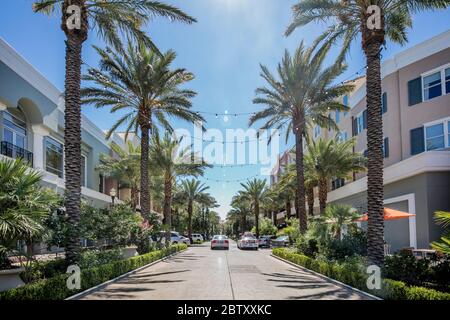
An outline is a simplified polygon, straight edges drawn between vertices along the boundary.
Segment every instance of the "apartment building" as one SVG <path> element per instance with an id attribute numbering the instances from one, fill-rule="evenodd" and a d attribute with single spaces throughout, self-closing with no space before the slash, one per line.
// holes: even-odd
<path id="1" fill-rule="evenodd" d="M 385 239 L 393 251 L 405 247 L 428 248 L 430 242 L 438 240 L 442 231 L 434 222 L 433 213 L 438 210 L 450 211 L 450 31 L 448 31 L 401 52 L 383 62 L 382 67 L 382 102 L 384 145 L 384 201 L 386 207 L 417 214 L 412 218 L 385 222 Z M 365 77 L 353 80 L 355 88 L 352 93 L 342 98 L 342 102 L 350 107 L 349 112 L 334 112 L 330 114 L 340 128 L 337 132 L 316 126 L 313 130 L 313 139 L 328 139 L 337 136 L 344 140 L 355 137 L 356 143 L 354 151 L 367 154 L 367 139 L 366 134 L 367 122 Z M 367 209 L 367 178 L 365 173 L 353 175 L 350 179 L 337 179 L 330 182 L 329 203 L 347 203 L 365 213 Z M 316 198 L 315 204 L 318 211 L 318 202 Z"/>
<path id="2" fill-rule="evenodd" d="M 64 178 L 64 100 L 60 91 L 23 58 L 8 44 L 0 38 L 0 158 L 15 158 L 20 157 L 26 159 L 32 167 L 41 170 L 43 174 L 43 184 L 63 194 L 65 183 Z M 106 140 L 105 133 L 86 117 L 82 116 L 82 193 L 82 197 L 90 204 L 102 208 L 111 202 L 110 191 L 114 187 L 118 192 L 118 199 L 125 199 L 130 191 L 119 189 L 118 181 L 102 176 L 95 168 L 99 163 L 100 153 L 112 155 L 109 145 L 112 142 L 124 147 L 124 138 L 119 134 L 114 134 L 110 141 Z"/>

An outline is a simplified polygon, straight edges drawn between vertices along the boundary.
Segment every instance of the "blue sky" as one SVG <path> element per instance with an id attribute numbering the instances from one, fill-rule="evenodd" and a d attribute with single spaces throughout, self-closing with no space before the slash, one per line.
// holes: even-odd
<path id="1" fill-rule="evenodd" d="M 264 84 L 259 75 L 259 63 L 265 64 L 273 71 L 286 48 L 292 52 L 303 38 L 308 45 L 324 28 L 320 25 L 311 25 L 297 31 L 287 39 L 282 35 L 291 17 L 290 7 L 297 1 L 288 0 L 172 0 L 167 2 L 174 4 L 198 19 L 198 23 L 191 25 L 170 22 L 156 18 L 146 29 L 162 51 L 172 49 L 179 53 L 174 65 L 186 68 L 195 74 L 197 78 L 188 86 L 198 92 L 198 96 L 194 99 L 194 109 L 222 113 L 254 112 L 259 109 L 251 103 L 255 88 Z M 0 36 L 8 42 L 57 87 L 62 90 L 64 82 L 64 36 L 60 28 L 60 19 L 58 14 L 50 17 L 32 13 L 31 8 L 32 0 L 3 0 L 0 24 Z M 229 203 L 233 194 L 241 188 L 239 182 L 225 182 L 229 180 L 243 179 L 260 173 L 259 166 L 245 166 L 241 167 L 209 169 L 204 177 L 222 182 L 204 181 L 211 187 L 209 191 L 217 199 L 221 206 L 217 211 L 224 217 L 229 209 Z M 422 13 L 413 17 L 414 27 L 409 33 L 409 42 L 405 49 L 449 29 L 450 9 L 442 11 Z M 229 117 L 228 123 L 221 117 L 217 118 L 213 115 L 206 115 L 207 127 L 222 130 L 229 128 L 247 128 L 248 117 Z M 102 129 L 108 129 L 118 116 L 109 114 L 107 110 L 97 110 L 86 105 L 82 111 Z M 355 43 L 349 57 L 349 69 L 340 79 L 348 79 L 366 64 L 358 43 Z M 83 59 L 91 66 L 97 66 L 97 57 L 91 48 L 91 44 L 102 44 L 92 32 L 84 48 Z M 388 43 L 388 48 L 383 53 L 383 58 L 388 58 L 403 49 L 399 46 Z M 175 127 L 191 130 L 193 126 L 180 122 L 175 122 Z M 280 144 L 280 153 L 286 149 L 286 145 Z M 332 63 L 333 51 L 327 62 Z"/>

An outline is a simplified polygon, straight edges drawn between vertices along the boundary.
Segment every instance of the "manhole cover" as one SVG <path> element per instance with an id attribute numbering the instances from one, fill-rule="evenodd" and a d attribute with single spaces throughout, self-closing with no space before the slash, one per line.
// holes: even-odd
<path id="1" fill-rule="evenodd" d="M 260 272 L 256 266 L 252 265 L 231 265 L 230 268 L 231 272 L 236 273 L 258 273 Z"/>

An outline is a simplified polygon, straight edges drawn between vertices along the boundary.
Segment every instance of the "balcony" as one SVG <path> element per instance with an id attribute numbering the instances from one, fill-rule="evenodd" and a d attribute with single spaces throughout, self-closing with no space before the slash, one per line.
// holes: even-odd
<path id="1" fill-rule="evenodd" d="M 11 158 L 16 159 L 20 158 L 26 161 L 31 165 L 29 166 L 33 166 L 33 153 L 29 151 L 19 147 L 11 143 L 6 141 L 2 141 L 0 144 L 0 154 Z"/>

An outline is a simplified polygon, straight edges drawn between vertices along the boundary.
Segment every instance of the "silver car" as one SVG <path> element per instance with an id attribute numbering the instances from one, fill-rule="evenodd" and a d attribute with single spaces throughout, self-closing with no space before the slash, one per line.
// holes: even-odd
<path id="1" fill-rule="evenodd" d="M 218 249 L 222 249 L 229 250 L 229 238 L 228 240 L 227 236 L 221 235 L 215 235 L 211 241 L 211 250 Z"/>
<path id="2" fill-rule="evenodd" d="M 237 245 L 239 249 L 249 249 L 258 250 L 258 242 L 256 238 L 257 237 L 249 236 L 243 236 L 242 238 L 238 240 Z"/>

